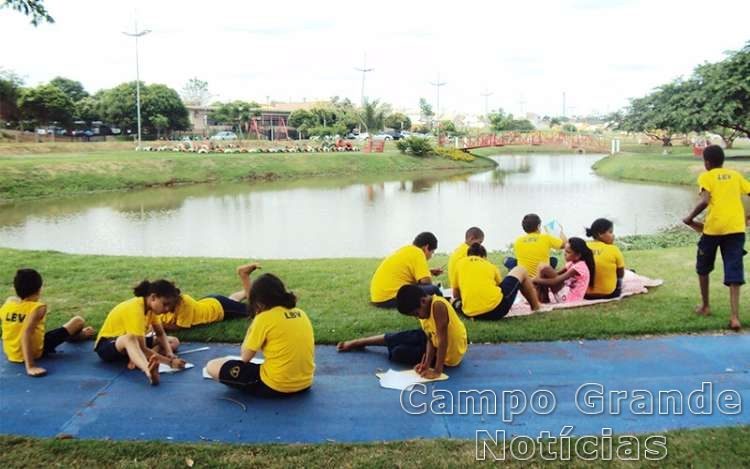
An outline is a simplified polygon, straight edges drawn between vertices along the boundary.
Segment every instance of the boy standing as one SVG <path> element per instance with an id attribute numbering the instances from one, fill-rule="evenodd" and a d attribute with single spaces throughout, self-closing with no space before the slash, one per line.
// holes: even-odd
<path id="1" fill-rule="evenodd" d="M 391 308 L 396 307 L 396 294 L 401 286 L 409 284 L 415 284 L 419 286 L 428 294 L 442 295 L 439 287 L 432 284 L 431 275 L 439 275 L 443 272 L 441 268 L 430 269 L 427 262 L 432 256 L 437 248 L 437 239 L 435 235 L 429 232 L 423 232 L 416 236 L 412 244 L 399 249 L 382 261 L 372 277 L 370 288 L 370 300 L 376 307 Z"/>
<path id="2" fill-rule="evenodd" d="M 337 346 L 338 351 L 343 352 L 367 346 L 387 346 L 389 360 L 412 366 L 422 376 L 429 379 L 436 379 L 442 374 L 444 366 L 455 366 L 459 365 L 468 347 L 466 328 L 448 301 L 440 296 L 428 294 L 416 285 L 404 285 L 398 290 L 396 302 L 399 312 L 408 316 L 413 316 L 419 319 L 421 329 L 398 332 L 340 342 Z"/>
<path id="3" fill-rule="evenodd" d="M 696 270 L 698 275 L 702 302 L 695 310 L 699 315 L 710 315 L 709 296 L 709 275 L 714 267 L 717 248 L 721 249 L 724 271 L 724 284 L 730 288 L 731 317 L 729 327 L 736 332 L 742 328 L 739 318 L 739 297 L 741 285 L 745 283 L 743 262 L 746 226 L 748 221 L 745 214 L 742 199 L 743 194 L 750 194 L 750 183 L 739 172 L 723 168 L 725 154 L 719 145 L 710 145 L 704 149 L 703 155 L 706 172 L 701 174 L 698 179 L 701 200 L 687 217 L 683 219 L 684 223 L 702 232 L 697 251 Z M 702 226 L 693 219 L 707 208 L 708 212 Z"/>
<path id="4" fill-rule="evenodd" d="M 516 263 L 512 258 L 506 259 L 505 265 L 510 269 L 518 265 L 525 268 L 529 278 L 536 278 L 539 264 L 548 264 L 555 268 L 558 260 L 550 257 L 550 253 L 551 249 L 562 249 L 567 241 L 567 239 L 561 229 L 559 238 L 548 233 L 541 233 L 541 218 L 536 214 L 526 214 L 522 220 L 522 227 L 526 234 L 517 238 L 514 243 L 514 250 L 516 257 Z"/>
<path id="5" fill-rule="evenodd" d="M 449 258 L 448 265 L 448 276 L 450 285 L 453 291 L 453 299 L 457 298 L 458 293 L 457 276 L 457 265 L 459 261 L 467 256 L 468 249 L 472 244 L 476 243 L 481 245 L 484 240 L 484 233 L 479 227 L 470 227 L 465 234 L 465 242 L 459 245 L 452 253 Z"/>
<path id="6" fill-rule="evenodd" d="M 84 319 L 79 316 L 72 317 L 64 326 L 45 333 L 45 319 L 47 308 L 44 303 L 40 302 L 41 290 L 43 282 L 40 274 L 32 269 L 19 269 L 14 278 L 14 286 L 17 296 L 9 298 L 0 309 L 0 318 L 2 326 L 3 349 L 9 361 L 25 364 L 27 374 L 35 378 L 46 375 L 46 369 L 36 366 L 35 360 L 49 353 L 54 353 L 56 347 L 65 341 L 73 339 L 86 339 L 94 336 L 94 330 L 90 327 L 85 327 Z"/>

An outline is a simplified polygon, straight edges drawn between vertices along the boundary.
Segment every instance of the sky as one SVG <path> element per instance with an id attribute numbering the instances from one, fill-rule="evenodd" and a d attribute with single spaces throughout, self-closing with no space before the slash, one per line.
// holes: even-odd
<path id="1" fill-rule="evenodd" d="M 436 82 L 440 81 L 440 113 L 481 114 L 485 109 L 484 93 L 491 93 L 486 102 L 490 110 L 501 108 L 511 113 L 534 112 L 543 115 L 562 115 L 565 92 L 566 115 L 607 113 L 624 107 L 630 98 L 644 95 L 656 86 L 688 74 L 700 63 L 720 61 L 726 51 L 740 49 L 750 38 L 750 2 L 743 0 L 713 0 L 709 3 L 692 0 L 528 0 L 440 2 L 383 0 L 372 3 L 288 0 L 283 2 L 166 0 L 46 0 L 45 4 L 57 23 L 32 27 L 25 16 L 7 9 L 0 9 L 0 66 L 22 76 L 27 85 L 37 85 L 60 75 L 81 81 L 90 92 L 135 79 L 135 44 L 122 31 L 133 31 L 136 17 L 140 28 L 153 31 L 140 40 L 140 77 L 146 83 L 163 83 L 180 91 L 190 77 L 207 80 L 214 100 L 294 101 L 326 100 L 336 95 L 360 102 L 362 74 L 356 68 L 372 68 L 366 76 L 365 96 L 390 103 L 396 109 L 417 109 L 420 96 L 437 108 Z"/>

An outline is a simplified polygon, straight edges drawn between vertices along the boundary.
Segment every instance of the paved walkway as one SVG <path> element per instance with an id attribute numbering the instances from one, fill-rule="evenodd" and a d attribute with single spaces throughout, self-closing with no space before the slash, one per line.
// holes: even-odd
<path id="1" fill-rule="evenodd" d="M 750 424 L 750 350 L 750 335 L 682 336 L 639 340 L 549 342 L 472 346 L 460 368 L 448 370 L 450 380 L 426 387 L 426 394 L 411 394 L 414 412 L 433 395 L 445 398 L 447 390 L 454 395 L 454 415 L 409 415 L 401 408 L 401 392 L 379 388 L 374 372 L 390 367 L 383 348 L 339 355 L 331 346 L 317 346 L 316 382 L 309 394 L 278 401 L 250 397 L 201 377 L 201 367 L 209 358 L 238 353 L 238 345 L 208 344 L 212 349 L 185 356 L 197 367 L 175 375 L 163 375 L 160 387 L 149 387 L 142 373 L 102 363 L 88 344 L 63 344 L 58 355 L 40 362 L 50 373 L 40 380 L 26 377 L 22 366 L 2 361 L 0 365 L 0 433 L 50 437 L 64 432 L 78 438 L 145 439 L 182 441 L 281 442 L 367 441 L 446 437 L 474 439 L 477 429 L 535 436 L 544 430 L 558 436 L 565 425 L 574 427 L 572 434 L 600 435 L 603 427 L 612 428 L 614 433 L 659 432 L 669 429 Z M 658 391 L 678 390 L 684 395 L 683 416 L 664 405 L 669 415 L 638 416 L 630 409 L 633 399 L 625 400 L 619 416 L 605 407 L 604 415 L 585 415 L 580 408 L 586 404 L 575 399 L 576 389 L 588 382 L 600 383 L 608 391 L 650 390 L 658 405 Z M 458 415 L 459 390 L 491 390 L 497 397 L 497 415 L 476 409 L 475 415 Z M 703 382 L 713 383 L 712 409 L 708 415 L 697 415 L 688 408 L 688 393 L 701 387 Z M 518 413 L 523 396 L 530 400 L 536 390 L 538 396 L 555 397 L 554 411 L 540 402 L 505 423 L 501 414 Z M 729 416 L 730 407 L 717 408 L 718 393 L 734 389 L 742 400 L 739 414 Z M 238 405 L 221 397 L 231 398 L 246 404 L 246 412 Z M 205 344 L 184 344 L 186 350 Z M 441 410 L 439 403 L 436 399 L 432 410 Z"/>

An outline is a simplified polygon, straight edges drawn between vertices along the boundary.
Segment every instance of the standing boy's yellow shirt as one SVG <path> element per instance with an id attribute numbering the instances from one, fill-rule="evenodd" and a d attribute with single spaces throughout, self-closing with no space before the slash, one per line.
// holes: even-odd
<path id="1" fill-rule="evenodd" d="M 715 168 L 700 175 L 698 179 L 699 189 L 709 192 L 710 196 L 707 215 L 704 224 L 703 233 L 707 235 L 720 235 L 740 233 L 744 233 L 746 228 L 745 210 L 742 201 L 742 196 L 750 193 L 750 183 L 739 172 L 724 168 Z"/>
<path id="2" fill-rule="evenodd" d="M 623 254 L 617 246 L 604 243 L 600 241 L 590 241 L 586 244 L 592 251 L 594 255 L 595 267 L 595 276 L 594 285 L 586 290 L 588 294 L 608 295 L 615 291 L 617 284 L 617 269 L 625 267 Z"/>
<path id="3" fill-rule="evenodd" d="M 116 305 L 107 316 L 103 324 L 97 337 L 96 344 L 102 338 L 115 338 L 123 335 L 130 334 L 137 336 L 145 336 L 149 326 L 160 323 L 158 316 L 151 311 L 145 314 L 145 301 L 143 297 L 136 297 Z"/>
<path id="4" fill-rule="evenodd" d="M 400 287 L 407 284 L 414 284 L 423 278 L 431 276 L 424 251 L 420 247 L 409 245 L 399 249 L 383 260 L 375 272 L 371 281 L 370 290 L 370 297 L 372 302 L 377 303 L 394 299 Z"/>
<path id="5" fill-rule="evenodd" d="M 457 265 L 459 261 L 467 256 L 469 245 L 464 242 L 459 245 L 451 254 L 449 258 L 448 265 L 448 276 L 450 285 L 453 289 L 457 287 L 456 277 Z"/>
<path id="6" fill-rule="evenodd" d="M 537 277 L 539 263 L 549 263 L 550 253 L 551 249 L 560 249 L 564 246 L 561 239 L 546 233 L 540 233 L 536 232 L 524 235 L 517 238 L 514 244 L 514 249 L 518 264 L 526 269 L 530 277 Z"/>
<path id="7" fill-rule="evenodd" d="M 260 367 L 260 375 L 262 382 L 276 391 L 289 393 L 306 389 L 312 385 L 315 366 L 314 359 L 314 335 L 312 326 L 307 315 L 299 308 L 289 309 L 279 306 L 256 315 L 249 327 L 242 345 L 242 349 L 257 351 L 262 351 L 265 361 Z"/>
<path id="8" fill-rule="evenodd" d="M 0 319 L 2 322 L 2 332 L 3 348 L 8 360 L 12 362 L 23 363 L 24 359 L 22 345 L 22 337 L 30 322 L 31 315 L 40 307 L 45 305 L 41 302 L 25 301 L 15 298 L 9 298 L 0 309 Z M 43 353 L 46 314 L 37 324 L 32 334 L 31 347 L 32 354 L 35 359 L 40 358 Z"/>
<path id="9" fill-rule="evenodd" d="M 224 312 L 220 302 L 214 298 L 205 298 L 197 300 L 186 294 L 182 294 L 178 303 L 174 311 L 158 315 L 160 322 L 165 325 L 175 325 L 182 328 L 189 328 L 193 326 L 222 321 L 224 317 Z"/>
<path id="10" fill-rule="evenodd" d="M 499 285 L 502 279 L 499 268 L 484 258 L 476 256 L 469 256 L 458 262 L 457 281 L 460 292 L 463 313 L 468 316 L 477 316 L 491 311 L 497 307 L 502 300 L 503 295 Z"/>
<path id="11" fill-rule="evenodd" d="M 437 349 L 440 345 L 438 339 L 436 323 L 434 317 L 434 308 L 437 303 L 441 303 L 445 305 L 448 312 L 447 345 L 446 354 L 444 360 L 444 364 L 448 366 L 457 366 L 461 361 L 468 348 L 467 338 L 467 334 L 465 326 L 450 303 L 444 298 L 434 295 L 429 318 L 419 320 L 423 330 L 430 339 L 433 346 Z"/>

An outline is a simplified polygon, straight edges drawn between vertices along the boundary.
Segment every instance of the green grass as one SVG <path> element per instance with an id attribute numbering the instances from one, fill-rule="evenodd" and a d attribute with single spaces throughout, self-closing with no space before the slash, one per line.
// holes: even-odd
<path id="1" fill-rule="evenodd" d="M 337 443 L 293 445 L 257 444 L 251 445 L 229 444 L 189 444 L 159 442 L 38 439 L 12 436 L 0 436 L 0 467 L 62 467 L 85 468 L 97 467 L 120 468 L 187 467 L 232 467 L 384 468 L 389 467 L 428 467 L 432 468 L 467 467 L 476 463 L 475 441 L 457 440 L 416 440 L 384 443 L 350 444 Z M 570 461 L 545 461 L 538 455 L 529 461 L 508 460 L 504 462 L 480 461 L 485 464 L 502 464 L 506 467 L 600 467 L 604 464 L 610 467 L 643 467 L 666 468 L 705 467 L 745 467 L 750 459 L 750 426 L 675 431 L 663 433 L 667 439 L 667 457 L 660 461 L 629 462 L 616 460 L 608 463 L 600 461 L 589 462 L 574 458 Z M 641 457 L 643 457 L 646 435 L 638 436 Z M 613 437 L 614 448 L 619 440 Z M 510 449 L 506 447 L 506 454 L 510 456 Z"/>
<path id="2" fill-rule="evenodd" d="M 84 193 L 127 190 L 195 183 L 240 181 L 261 181 L 325 176 L 329 177 L 358 175 L 367 176 L 438 170 L 476 170 L 496 166 L 490 159 L 479 158 L 472 162 L 455 161 L 438 157 L 418 158 L 401 154 L 390 149 L 380 154 L 367 154 L 356 152 L 334 153 L 216 154 L 204 155 L 168 152 L 158 153 L 145 153 L 122 150 L 104 150 L 85 153 L 78 152 L 29 155 L 25 153 L 0 156 L 0 202 L 21 199 L 71 195 Z"/>
<path id="3" fill-rule="evenodd" d="M 540 314 L 496 322 L 466 321 L 469 337 L 472 343 L 595 338 L 716 331 L 725 328 L 728 318 L 728 293 L 720 281 L 720 270 L 713 276 L 712 303 L 715 314 L 707 318 L 691 314 L 698 297 L 697 280 L 694 274 L 694 247 L 671 247 L 657 250 L 632 250 L 625 253 L 627 266 L 646 276 L 664 278 L 665 284 L 650 293 L 599 306 Z M 44 298 L 50 306 L 48 323 L 51 327 L 76 314 L 83 314 L 93 326 L 100 326 L 109 310 L 118 303 L 130 297 L 132 286 L 144 278 L 154 279 L 162 277 L 173 279 L 183 291 L 197 297 L 213 293 L 228 294 L 240 288 L 234 270 L 240 259 L 128 257 L 66 254 L 46 251 L 25 251 L 0 248 L 0 285 L 4 286 L 6 295 L 12 295 L 12 277 L 17 267 L 37 268 L 45 277 Z M 352 337 L 414 327 L 416 323 L 392 310 L 376 309 L 369 304 L 369 281 L 380 259 L 350 259 L 278 260 L 261 261 L 264 271 L 277 273 L 299 297 L 299 304 L 310 316 L 315 328 L 316 342 L 328 345 Z M 240 342 L 247 326 L 246 321 L 234 320 L 191 329 L 178 334 L 181 338 L 190 340 Z M 643 237 L 625 239 L 630 247 L 680 246 L 695 242 L 695 235 L 676 234 L 671 240 Z M 437 255 L 430 263 L 436 267 L 446 263 L 446 255 Z M 493 262 L 500 264 L 503 254 L 493 253 L 490 257 Z M 447 286 L 446 274 L 437 279 Z M 744 293 L 744 309 L 749 300 Z"/>

